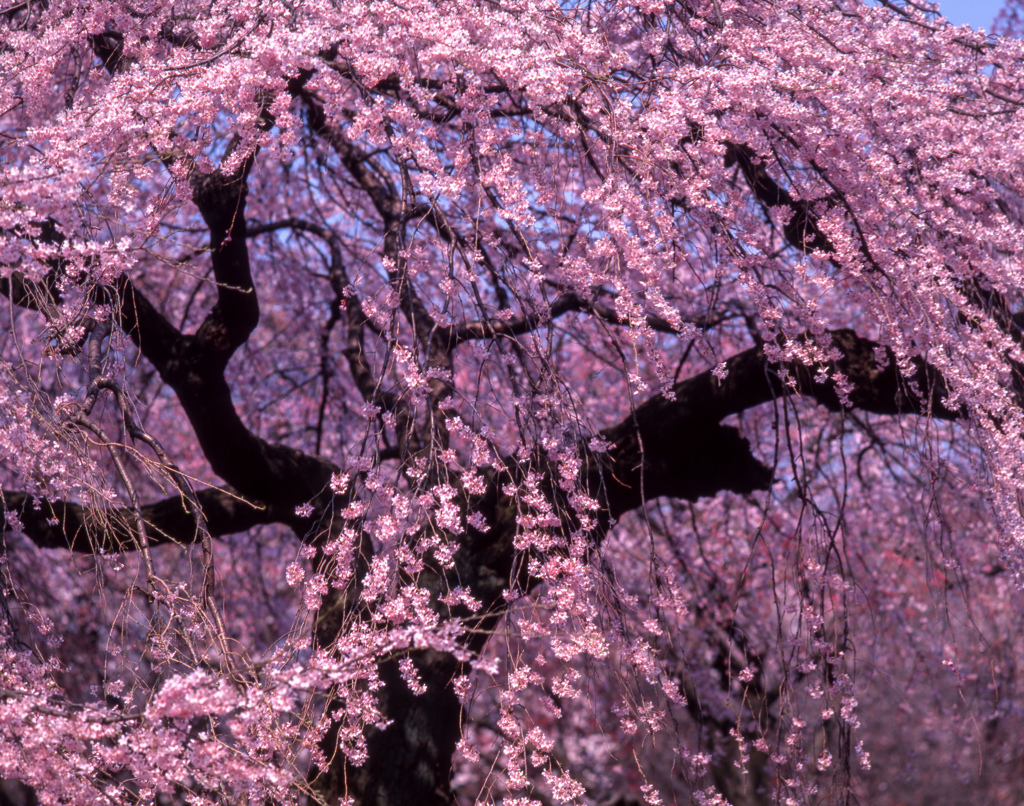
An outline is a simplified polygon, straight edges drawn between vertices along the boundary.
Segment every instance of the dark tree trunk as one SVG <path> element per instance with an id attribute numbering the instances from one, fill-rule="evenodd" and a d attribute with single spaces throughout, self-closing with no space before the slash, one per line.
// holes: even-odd
<path id="1" fill-rule="evenodd" d="M 461 733 L 462 707 L 451 686 L 452 679 L 462 671 L 461 664 L 450 655 L 431 651 L 414 653 L 413 659 L 427 691 L 416 695 L 401 677 L 397 660 L 388 661 L 379 668 L 384 685 L 379 695 L 380 711 L 392 722 L 385 730 L 373 729 L 368 733 L 368 759 L 362 766 L 354 767 L 335 755 L 337 743 L 337 728 L 332 728 L 320 746 L 328 758 L 336 757 L 334 763 L 313 781 L 314 788 L 328 804 L 337 803 L 341 797 L 352 797 L 359 806 L 450 806 L 454 801 L 450 785 L 453 755 Z"/>

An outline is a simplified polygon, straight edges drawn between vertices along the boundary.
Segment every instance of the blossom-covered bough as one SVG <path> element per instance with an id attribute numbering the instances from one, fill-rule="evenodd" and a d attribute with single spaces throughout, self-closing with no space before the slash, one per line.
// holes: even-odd
<path id="1" fill-rule="evenodd" d="M 1012 745 L 1022 720 L 1012 689 L 1022 661 L 1014 574 L 1024 533 L 1021 276 L 1024 44 L 950 26 L 917 4 L 805 0 L 556 3 L 539 0 L 143 3 L 27 0 L 0 11 L 0 302 L 0 485 L 5 520 L 0 631 L 0 778 L 47 803 L 337 803 L 368 804 L 728 803 L 899 802 L 902 785 L 948 797 L 958 785 L 1011 803 L 1022 776 Z"/>

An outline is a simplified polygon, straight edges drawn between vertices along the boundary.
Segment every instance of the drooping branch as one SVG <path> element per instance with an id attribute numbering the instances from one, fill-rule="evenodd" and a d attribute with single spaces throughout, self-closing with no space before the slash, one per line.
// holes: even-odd
<path id="1" fill-rule="evenodd" d="M 603 506 L 595 539 L 600 539 L 613 520 L 661 495 L 693 500 L 728 490 L 743 494 L 770 488 L 774 472 L 755 457 L 747 440 L 734 427 L 720 424 L 724 418 L 789 395 L 799 394 L 834 412 L 849 407 L 885 415 L 922 415 L 955 420 L 962 414 L 945 407 L 946 386 L 940 375 L 922 360 L 912 361 L 913 375 L 901 377 L 892 353 L 847 329 L 831 332 L 831 346 L 839 356 L 830 366 L 778 365 L 771 363 L 762 344 L 743 352 L 726 361 L 727 374 L 720 380 L 711 370 L 676 384 L 671 396 L 654 397 L 600 436 L 613 446 L 603 455 L 580 445 L 584 461 L 581 480 L 586 491 Z M 384 716 L 395 721 L 386 730 L 369 732 L 370 759 L 364 767 L 345 769 L 342 758 L 315 784 L 328 798 L 348 794 L 361 804 L 412 803 L 447 806 L 452 802 L 449 780 L 462 708 L 447 684 L 463 667 L 451 655 L 411 656 L 431 692 L 425 697 L 413 697 L 399 680 L 382 692 L 380 704 Z M 507 607 L 507 590 L 527 591 L 535 585 L 514 544 L 520 527 L 521 503 L 505 492 L 525 471 L 523 463 L 508 458 L 503 469 L 492 474 L 485 494 L 464 503 L 487 518 L 488 531 L 468 533 L 455 554 L 455 570 L 427 569 L 418 582 L 435 593 L 457 585 L 465 585 L 482 604 L 481 612 L 465 620 L 471 628 L 464 642 L 470 651 L 481 650 Z M 558 505 L 570 528 L 575 516 L 563 498 Z M 845 398 L 838 393 L 835 379 L 842 374 L 847 391 Z M 411 801 L 405 782 L 415 778 L 415 799 Z M 329 735 L 323 748 L 329 758 L 334 752 Z M 554 485 L 549 485 L 548 495 L 559 496 Z M 537 456 L 536 466 L 544 468 L 544 457 Z"/>
<path id="2" fill-rule="evenodd" d="M 401 676 L 397 658 L 381 663 L 381 678 L 384 685 L 378 693 L 378 702 L 382 712 L 395 721 L 385 730 L 370 729 L 367 738 L 368 759 L 356 768 L 346 763 L 341 753 L 337 753 L 334 764 L 314 779 L 313 786 L 326 803 L 336 803 L 344 796 L 353 797 L 357 806 L 452 806 L 454 801 L 449 783 L 454 748 L 461 735 L 461 705 L 452 687 L 452 682 L 456 676 L 465 672 L 465 666 L 449 654 L 426 649 L 412 654 L 426 690 L 420 696 L 413 693 Z M 332 744 L 337 742 L 337 724 L 328 732 L 322 747 L 333 750 Z"/>
<path id="3" fill-rule="evenodd" d="M 365 401 L 395 415 L 399 454 L 405 456 L 413 446 L 418 445 L 415 430 L 415 413 L 409 400 L 382 387 L 366 352 L 364 344 L 365 330 L 369 329 L 378 335 L 382 335 L 381 331 L 365 313 L 362 298 L 351 282 L 342 258 L 341 242 L 337 234 L 328 227 L 296 217 L 290 217 L 267 223 L 247 226 L 247 236 L 251 237 L 285 228 L 314 235 L 323 240 L 329 248 L 329 281 L 334 297 L 331 304 L 330 315 L 321 337 L 321 372 L 324 377 L 324 396 L 321 400 L 317 430 L 319 443 L 326 401 L 329 356 L 328 349 L 330 332 L 341 318 L 342 310 L 346 313 L 347 327 L 344 353 L 355 386 Z"/>
<path id="4" fill-rule="evenodd" d="M 912 360 L 913 375 L 901 376 L 891 352 L 849 330 L 832 331 L 830 344 L 840 357 L 829 366 L 775 365 L 768 358 L 763 344 L 750 348 L 725 362 L 726 375 L 720 380 L 711 369 L 674 385 L 671 396 L 659 395 L 648 400 L 618 424 L 602 431 L 599 436 L 612 447 L 605 453 L 597 453 L 581 443 L 581 481 L 585 491 L 602 505 L 602 531 L 610 522 L 660 496 L 694 500 L 727 491 L 745 494 L 769 488 L 774 473 L 754 455 L 748 442 L 735 427 L 720 424 L 727 417 L 791 395 L 801 395 L 834 412 L 848 407 L 878 414 L 898 416 L 915 415 L 951 420 L 964 415 L 945 406 L 947 391 L 943 377 L 921 359 Z M 522 471 L 522 463 L 508 459 L 504 470 L 492 476 L 486 493 L 468 504 L 483 514 L 491 526 L 486 533 L 474 533 L 466 539 L 456 557 L 459 578 L 484 605 L 484 610 L 504 608 L 503 592 L 514 587 L 513 573 L 519 506 L 501 490 Z M 835 380 L 841 375 L 848 390 L 845 398 L 838 393 Z"/>
<path id="5" fill-rule="evenodd" d="M 455 346 L 444 328 L 439 327 L 413 285 L 405 252 L 405 230 L 412 211 L 409 204 L 409 175 L 403 172 L 403 188 L 397 188 L 378 167 L 374 160 L 348 139 L 342 129 L 330 123 L 319 99 L 305 89 L 296 92 L 307 112 L 310 129 L 334 150 L 356 185 L 366 194 L 381 220 L 383 253 L 388 263 L 389 282 L 396 293 L 401 311 L 426 355 L 427 384 L 430 408 L 418 440 L 423 445 L 435 440 L 446 446 L 448 438 L 439 409 L 441 402 L 452 394 L 454 373 L 452 351 Z"/>
<path id="6" fill-rule="evenodd" d="M 43 313 L 49 321 L 55 318 L 60 299 L 60 294 L 54 283 L 42 283 L 30 280 L 19 272 L 14 272 L 8 277 L 0 277 L 0 296 L 9 299 L 16 306 Z"/>
<path id="7" fill-rule="evenodd" d="M 512 337 L 531 332 L 572 311 L 588 314 L 610 324 L 626 326 L 631 324 L 629 319 L 618 313 L 611 305 L 599 298 L 588 301 L 576 292 L 563 292 L 553 300 L 547 310 L 539 313 L 525 314 L 507 319 L 493 318 L 467 322 L 449 329 L 451 340 L 458 344 L 468 341 L 508 336 Z M 656 332 L 677 333 L 678 329 L 661 316 L 648 315 L 644 320 L 646 325 Z M 713 327 L 729 318 L 729 314 L 723 313 L 685 321 L 702 329 Z"/>

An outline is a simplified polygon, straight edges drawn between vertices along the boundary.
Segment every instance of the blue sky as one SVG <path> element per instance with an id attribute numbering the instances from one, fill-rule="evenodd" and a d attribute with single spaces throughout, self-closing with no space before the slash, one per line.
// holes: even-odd
<path id="1" fill-rule="evenodd" d="M 955 24 L 967 24 L 977 28 L 991 29 L 992 22 L 1003 5 L 1003 0 L 939 0 L 940 11 L 949 21 Z"/>

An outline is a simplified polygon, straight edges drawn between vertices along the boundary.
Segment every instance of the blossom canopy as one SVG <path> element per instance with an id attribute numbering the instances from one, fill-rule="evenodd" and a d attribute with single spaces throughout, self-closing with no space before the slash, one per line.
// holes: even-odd
<path id="1" fill-rule="evenodd" d="M 1016 802 L 1022 773 L 1014 744 L 1024 721 L 1013 690 L 1024 660 L 1016 580 L 1024 538 L 1024 52 L 1016 6 L 1002 14 L 998 36 L 953 26 L 919 3 L 842 0 L 409 0 L 23 1 L 0 11 L 0 468 L 4 539 L 0 572 L 0 783 L 0 801 L 89 804 L 708 804 L 901 803 L 906 796 Z"/>

